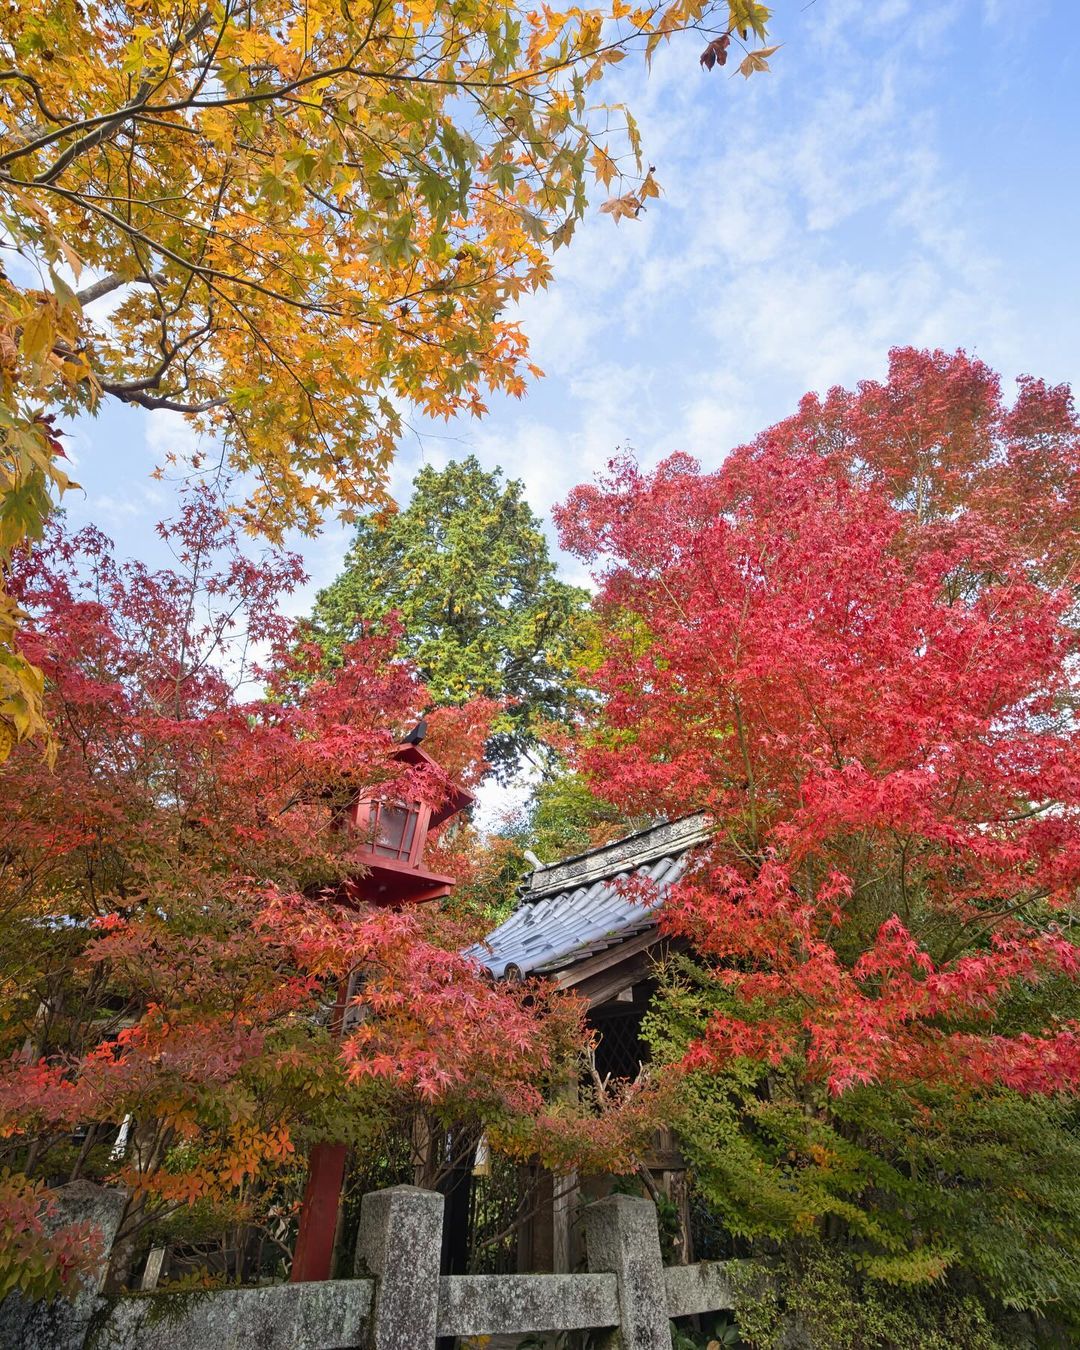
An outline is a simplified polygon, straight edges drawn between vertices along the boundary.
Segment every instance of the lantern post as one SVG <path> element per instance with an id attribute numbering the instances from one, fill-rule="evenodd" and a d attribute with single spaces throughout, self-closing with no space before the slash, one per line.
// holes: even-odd
<path id="1" fill-rule="evenodd" d="M 362 833 L 366 841 L 359 850 L 368 870 L 364 877 L 346 882 L 345 901 L 394 908 L 437 900 L 450 894 L 456 878 L 431 871 L 423 866 L 423 855 L 430 832 L 472 803 L 473 795 L 455 784 L 442 806 L 435 809 L 420 801 L 401 802 L 384 800 L 374 796 L 360 796 L 346 812 L 346 824 Z M 346 1144 L 323 1142 L 312 1146 L 291 1275 L 293 1283 L 330 1279 L 348 1151 Z M 416 768 L 439 767 L 419 746 L 421 725 L 397 750 L 397 758 Z M 341 983 L 331 1023 L 332 1034 L 341 1036 L 351 993 L 351 981 Z"/>

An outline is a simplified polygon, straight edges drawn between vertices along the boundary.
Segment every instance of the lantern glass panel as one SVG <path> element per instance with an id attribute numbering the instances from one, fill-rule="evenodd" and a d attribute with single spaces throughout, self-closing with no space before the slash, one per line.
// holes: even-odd
<path id="1" fill-rule="evenodd" d="M 382 802 L 376 806 L 373 851 L 378 855 L 406 860 L 410 857 L 413 845 L 419 813 L 418 807 L 395 803 Z"/>

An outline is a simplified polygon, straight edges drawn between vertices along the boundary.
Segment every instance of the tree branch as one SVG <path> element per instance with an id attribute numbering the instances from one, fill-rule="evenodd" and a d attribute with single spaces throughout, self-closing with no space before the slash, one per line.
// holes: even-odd
<path id="1" fill-rule="evenodd" d="M 16 69 L 0 70 L 0 82 L 15 80 L 27 84 L 33 92 L 38 109 L 46 119 L 59 125 L 63 123 L 65 119 L 51 110 L 45 103 L 41 87 L 36 78 Z"/>
<path id="2" fill-rule="evenodd" d="M 225 405 L 228 401 L 223 395 L 196 403 L 186 403 L 169 396 L 151 395 L 140 389 L 132 389 L 122 384 L 111 384 L 103 382 L 101 386 L 102 390 L 123 402 L 134 404 L 150 410 L 166 410 L 189 414 L 203 413 Z"/>
<path id="3" fill-rule="evenodd" d="M 152 285 L 165 282 L 166 278 L 162 273 L 151 275 L 146 274 L 133 277 L 125 277 L 116 273 L 112 273 L 76 292 L 76 298 L 81 307 L 87 305 L 109 294 L 125 285 Z"/>
<path id="4" fill-rule="evenodd" d="M 132 117 L 137 115 L 140 108 L 147 102 L 155 87 L 151 80 L 144 79 L 132 100 L 118 111 L 108 117 L 61 152 L 51 166 L 33 180 L 37 183 L 45 185 L 53 183 L 75 159 L 110 136 Z M 210 22 L 211 16 L 209 11 L 205 11 L 186 31 L 177 37 L 169 50 L 170 63 L 179 51 L 197 38 Z"/>

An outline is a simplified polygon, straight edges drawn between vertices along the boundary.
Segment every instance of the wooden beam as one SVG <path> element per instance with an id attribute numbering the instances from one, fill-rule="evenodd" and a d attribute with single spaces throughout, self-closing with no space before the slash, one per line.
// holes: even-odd
<path id="1" fill-rule="evenodd" d="M 612 1001 L 622 989 L 647 979 L 651 974 L 655 959 L 654 953 L 650 950 L 633 955 L 621 965 L 596 975 L 576 986 L 575 991 L 578 995 L 587 999 L 590 1008 L 597 1008 Z"/>
<path id="2" fill-rule="evenodd" d="M 565 969 L 555 976 L 558 989 L 572 988 L 591 976 L 600 973 L 625 960 L 630 956 L 647 949 L 662 940 L 654 922 L 647 930 L 621 942 L 617 942 L 602 952 Z"/>

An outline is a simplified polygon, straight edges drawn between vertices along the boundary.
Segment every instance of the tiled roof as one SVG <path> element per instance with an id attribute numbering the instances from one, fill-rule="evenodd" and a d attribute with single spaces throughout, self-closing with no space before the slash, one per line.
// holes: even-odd
<path id="1" fill-rule="evenodd" d="M 524 974 L 550 974 L 588 958 L 651 927 L 668 888 L 684 873 L 690 850 L 709 836 L 709 821 L 703 814 L 651 827 L 626 838 L 532 872 L 523 888 L 523 902 L 502 924 L 468 952 L 499 978 L 512 968 Z M 657 896 L 645 904 L 621 893 L 618 883 L 630 877 L 655 884 Z"/>

